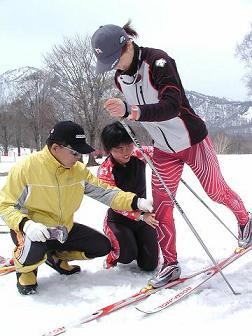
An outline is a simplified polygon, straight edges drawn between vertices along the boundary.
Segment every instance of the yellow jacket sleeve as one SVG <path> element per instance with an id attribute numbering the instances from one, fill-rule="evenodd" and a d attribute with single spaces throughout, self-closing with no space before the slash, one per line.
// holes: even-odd
<path id="1" fill-rule="evenodd" d="M 104 182 L 95 176 L 86 168 L 85 173 L 84 183 L 85 183 L 84 193 L 88 196 L 92 198 L 105 204 L 115 210 L 120 210 L 125 211 L 136 210 L 132 208 L 133 199 L 136 197 L 136 194 L 129 192 L 125 192 L 118 188 L 110 185 Z"/>
<path id="2" fill-rule="evenodd" d="M 2 219 L 6 224 L 10 228 L 16 231 L 20 230 L 19 229 L 19 225 L 23 218 L 28 217 L 27 213 L 22 213 L 22 209 L 19 203 L 23 195 L 28 193 L 28 187 L 23 176 L 21 166 L 16 166 L 11 169 L 8 175 L 6 184 L 0 192 L 0 215 Z"/>

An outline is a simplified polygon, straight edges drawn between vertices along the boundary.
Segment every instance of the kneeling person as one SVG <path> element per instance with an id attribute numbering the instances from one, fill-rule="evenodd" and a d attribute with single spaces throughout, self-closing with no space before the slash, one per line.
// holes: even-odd
<path id="1" fill-rule="evenodd" d="M 139 211 L 118 211 L 110 207 L 104 220 L 104 231 L 106 235 L 110 240 L 112 245 L 112 251 L 107 255 L 105 267 L 108 268 L 113 267 L 118 263 L 129 264 L 135 259 L 139 267 L 144 271 L 152 271 L 158 266 L 158 246 L 157 233 L 155 228 L 158 223 L 154 213 L 147 213 L 143 214 Z M 146 197 L 146 179 L 145 168 L 146 164 L 144 160 L 143 155 L 139 149 L 135 147 L 132 140 L 120 122 L 117 121 L 105 126 L 101 134 L 101 141 L 104 148 L 108 155 L 107 159 L 101 164 L 98 170 L 98 177 L 113 186 L 116 186 L 125 191 L 135 192 L 139 197 Z M 143 149 L 147 155 L 151 157 L 153 153 L 153 147 L 144 145 Z"/>
<path id="2" fill-rule="evenodd" d="M 80 271 L 80 267 L 70 265 L 68 261 L 94 258 L 103 256 L 111 252 L 111 244 L 107 237 L 93 229 L 82 224 L 73 222 L 74 214 L 80 207 L 84 194 L 93 198 L 116 210 L 132 210 L 137 209 L 148 212 L 152 210 L 152 202 L 129 192 L 124 192 L 118 188 L 114 188 L 103 182 L 93 175 L 80 160 L 82 154 L 92 152 L 93 148 L 86 143 L 84 131 L 81 126 L 70 121 L 63 121 L 56 124 L 51 131 L 47 140 L 47 145 L 40 151 L 32 154 L 16 164 L 9 172 L 6 183 L 0 193 L 0 214 L 3 220 L 11 228 L 11 236 L 16 246 L 13 254 L 17 277 L 17 289 L 23 295 L 36 293 L 37 284 L 37 272 L 38 266 L 45 262 L 60 273 L 68 275 Z M 67 230 L 66 240 L 55 239 L 54 234 L 59 232 L 63 227 Z"/>

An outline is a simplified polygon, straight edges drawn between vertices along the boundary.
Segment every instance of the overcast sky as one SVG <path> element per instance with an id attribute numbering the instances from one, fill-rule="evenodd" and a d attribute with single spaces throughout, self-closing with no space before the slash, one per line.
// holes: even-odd
<path id="1" fill-rule="evenodd" d="M 244 100 L 248 99 L 242 79 L 245 74 L 245 68 L 239 59 L 234 56 L 236 44 L 241 42 L 246 34 L 250 31 L 250 22 L 252 22 L 252 0 L 157 0 L 153 1 L 145 0 L 34 0 L 0 0 L 0 74 L 6 71 L 24 66 L 43 67 L 43 55 L 51 51 L 53 45 L 61 44 L 64 36 L 73 37 L 77 34 L 81 36 L 90 35 L 101 25 L 112 23 L 122 26 L 130 18 L 139 35 L 137 42 L 139 45 L 163 49 L 176 60 L 177 66 L 185 89 L 197 91 L 201 93 L 237 100 Z"/>

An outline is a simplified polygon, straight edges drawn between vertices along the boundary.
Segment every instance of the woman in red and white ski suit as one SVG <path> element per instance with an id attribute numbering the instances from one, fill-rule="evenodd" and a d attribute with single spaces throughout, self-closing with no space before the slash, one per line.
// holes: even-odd
<path id="1" fill-rule="evenodd" d="M 154 142 L 153 163 L 171 192 L 175 196 L 185 163 L 189 165 L 199 180 L 203 188 L 211 199 L 228 207 L 237 218 L 239 231 L 239 246 L 246 246 L 252 239 L 250 216 L 239 196 L 227 185 L 221 173 L 217 158 L 204 122 L 192 109 L 186 96 L 174 60 L 163 51 L 151 48 L 139 47 L 132 39 L 138 36 L 128 22 L 123 28 L 113 25 L 106 25 L 99 28 L 92 37 L 92 46 L 97 59 L 97 72 L 103 72 L 116 69 L 115 78 L 116 87 L 124 94 L 125 102 L 119 98 L 112 98 L 107 100 L 104 106 L 110 115 L 117 118 L 123 117 L 140 123 L 150 134 Z M 176 240 L 176 234 L 173 216 L 173 204 L 157 177 L 152 175 L 152 185 L 154 208 L 159 225 L 157 229 L 160 246 L 163 254 L 164 264 L 161 270 L 157 275 L 152 284 L 157 287 L 180 276 L 180 269 L 177 263 Z"/>

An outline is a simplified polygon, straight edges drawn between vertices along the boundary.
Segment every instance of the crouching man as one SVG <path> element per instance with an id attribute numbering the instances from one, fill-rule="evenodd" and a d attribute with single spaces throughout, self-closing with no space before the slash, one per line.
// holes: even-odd
<path id="1" fill-rule="evenodd" d="M 115 210 L 140 210 L 146 212 L 152 212 L 152 202 L 143 198 L 139 198 L 131 192 L 126 192 L 102 182 L 89 171 L 83 163 L 79 162 L 81 155 L 95 150 L 86 143 L 84 131 L 80 125 L 70 121 L 63 121 L 56 124 L 50 132 L 46 146 L 40 151 L 32 154 L 17 163 L 9 172 L 6 183 L 0 193 L 0 216 L 11 229 L 11 236 L 15 246 L 13 254 L 17 277 L 17 286 L 19 293 L 25 295 L 35 293 L 37 288 L 37 274 L 38 266 L 44 262 L 62 274 L 69 275 L 80 271 L 80 267 L 76 265 L 71 265 L 67 262 L 73 260 L 91 259 L 107 255 L 111 250 L 110 241 L 101 233 L 85 225 L 73 221 L 74 214 L 80 207 L 84 194 L 89 196 L 105 204 Z"/>

